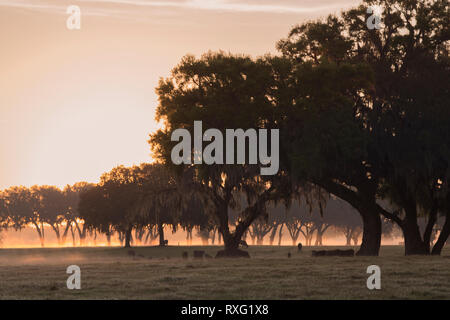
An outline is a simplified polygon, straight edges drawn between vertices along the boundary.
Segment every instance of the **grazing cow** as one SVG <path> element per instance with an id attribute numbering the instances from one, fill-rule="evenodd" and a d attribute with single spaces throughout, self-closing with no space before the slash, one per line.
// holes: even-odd
<path id="1" fill-rule="evenodd" d="M 244 240 L 240 240 L 239 245 L 240 246 L 243 248 L 246 248 L 247 250 L 248 246 L 248 245 L 246 241 Z"/>
<path id="2" fill-rule="evenodd" d="M 318 257 L 319 256 L 342 256 L 347 257 L 354 256 L 354 254 L 355 254 L 353 249 L 345 250 L 335 249 L 337 250 L 321 250 L 317 251 L 313 250 L 312 252 L 312 256 Z"/>
<path id="3" fill-rule="evenodd" d="M 289 257 L 287 258 L 291 258 L 291 253 L 289 252 L 287 256 Z"/>
<path id="4" fill-rule="evenodd" d="M 136 256 L 136 254 L 134 250 L 129 250 L 128 253 L 129 256 L 134 257 Z"/>
<path id="5" fill-rule="evenodd" d="M 188 252 L 186 251 L 185 250 L 182 254 L 182 258 L 184 259 L 188 259 Z"/>
<path id="6" fill-rule="evenodd" d="M 298 243 L 298 252 L 301 252 L 302 248 L 302 243 Z"/>
<path id="7" fill-rule="evenodd" d="M 208 254 L 207 254 L 205 254 L 205 258 L 210 259 L 214 258 L 210 255 Z"/>

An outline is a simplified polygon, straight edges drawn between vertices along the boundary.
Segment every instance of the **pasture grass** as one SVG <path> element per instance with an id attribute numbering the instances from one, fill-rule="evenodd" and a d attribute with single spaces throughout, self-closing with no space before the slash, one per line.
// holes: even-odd
<path id="1" fill-rule="evenodd" d="M 194 260 L 191 253 L 195 250 L 204 250 L 213 257 L 222 248 L 217 246 L 197 247 L 170 246 L 165 248 L 155 247 L 134 247 L 135 257 L 128 255 L 129 249 L 114 247 L 55 248 L 29 249 L 0 249 L 0 299 L 209 299 L 450 299 L 450 249 L 445 249 L 442 256 L 404 256 L 402 246 L 383 246 L 379 257 L 311 257 L 311 251 L 316 247 L 304 247 L 300 254 L 295 247 L 281 246 L 252 246 L 248 249 L 251 259 L 214 259 Z M 69 290 L 66 286 L 66 267 L 73 263 L 81 268 L 81 290 Z M 368 290 L 366 284 L 368 275 L 365 270 L 372 264 L 381 266 L 381 290 Z M 181 257 L 183 251 L 189 251 L 189 259 L 184 261 Z M 288 258 L 289 251 L 293 256 Z M 322 247 L 332 249 L 338 247 Z"/>

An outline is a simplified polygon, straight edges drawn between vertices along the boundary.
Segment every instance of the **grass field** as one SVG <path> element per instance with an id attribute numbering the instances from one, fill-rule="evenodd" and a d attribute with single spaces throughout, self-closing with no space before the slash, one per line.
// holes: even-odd
<path id="1" fill-rule="evenodd" d="M 442 257 L 403 256 L 403 247 L 387 246 L 382 248 L 380 257 L 311 257 L 311 251 L 315 247 L 305 248 L 299 254 L 294 247 L 257 246 L 248 248 L 252 259 L 207 259 L 200 261 L 191 259 L 192 250 L 201 249 L 213 256 L 221 247 L 139 247 L 133 249 L 139 257 L 128 256 L 128 249 L 116 248 L 7 249 L 0 249 L 0 299 L 405 299 L 450 299 L 450 250 L 445 250 Z M 76 263 L 81 269 L 81 290 L 69 290 L 66 286 L 66 267 Z M 373 264 L 381 267 L 381 290 L 367 290 L 367 267 Z M 188 251 L 190 257 L 187 261 L 181 258 L 182 251 Z M 288 259 L 288 252 L 292 252 L 292 257 Z"/>

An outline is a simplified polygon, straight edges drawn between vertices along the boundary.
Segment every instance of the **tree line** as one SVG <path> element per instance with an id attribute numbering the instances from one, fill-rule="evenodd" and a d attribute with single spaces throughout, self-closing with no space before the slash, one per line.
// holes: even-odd
<path id="1" fill-rule="evenodd" d="M 181 190 L 175 186 L 176 180 L 164 166 L 157 164 L 142 164 L 138 166 L 129 167 L 119 166 L 102 175 L 98 184 L 82 182 L 60 189 L 54 186 L 12 187 L 0 192 L 0 224 L 2 229 L 20 230 L 32 225 L 39 238 L 41 246 L 45 245 L 45 226 L 50 226 L 56 237 L 59 245 L 65 245 L 68 236 L 72 236 L 72 244 L 76 245 L 75 235 L 79 237 L 79 245 L 83 246 L 88 235 L 96 239 L 99 234 L 105 235 L 109 246 L 114 233 L 125 247 L 129 247 L 133 244 L 151 244 L 158 240 L 161 246 L 165 245 L 164 229 L 168 228 L 175 232 L 181 228 L 186 234 L 186 243 L 191 245 L 194 229 L 204 245 L 221 243 L 221 235 L 217 224 L 212 217 L 207 214 L 200 199 L 182 197 Z M 242 237 L 254 245 L 263 245 L 266 238 L 272 246 L 277 236 L 279 246 L 285 233 L 295 246 L 301 240 L 306 245 L 311 245 L 315 235 L 315 245 L 323 245 L 322 239 L 326 231 L 332 228 L 346 236 L 346 245 L 357 245 L 362 231 L 362 222 L 356 211 L 344 201 L 329 195 L 320 195 L 318 202 L 308 198 L 297 199 L 289 207 L 279 203 L 272 203 L 267 206 L 266 213 L 254 221 Z M 239 219 L 239 210 L 230 210 L 230 224 L 236 223 Z M 384 234 L 389 235 L 392 230 L 392 224 L 387 223 L 384 229 Z M 235 196 L 245 207 L 245 194 Z"/>
<path id="2" fill-rule="evenodd" d="M 72 186 L 68 186 L 62 190 L 54 186 L 35 186 L 28 188 L 21 186 L 14 186 L 0 192 L 0 230 L 11 228 L 15 230 L 20 230 L 31 225 L 37 232 L 41 245 L 44 246 L 45 232 L 45 225 L 50 226 L 57 238 L 58 243 L 61 244 L 66 241 L 69 231 L 74 239 L 77 233 L 82 245 L 87 233 L 87 229 L 80 220 L 77 210 L 79 193 L 91 186 L 89 183 L 79 183 Z"/>

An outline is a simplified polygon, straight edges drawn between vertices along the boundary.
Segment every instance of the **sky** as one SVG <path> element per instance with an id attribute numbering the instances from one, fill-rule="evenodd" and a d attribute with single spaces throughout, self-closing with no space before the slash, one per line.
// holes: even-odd
<path id="1" fill-rule="evenodd" d="M 101 174 L 120 164 L 131 165 L 152 160 L 147 136 L 161 126 L 154 119 L 157 100 L 155 89 L 161 76 L 166 78 L 185 54 L 201 55 L 209 50 L 249 54 L 255 57 L 268 53 L 276 54 L 275 45 L 296 24 L 326 16 L 360 4 L 358 0 L 159 0 L 0 0 L 0 190 L 15 185 L 30 186 L 36 184 L 62 186 L 80 181 L 96 182 Z M 81 30 L 68 30 L 65 23 L 69 16 L 65 11 L 72 4 L 81 8 Z"/>

